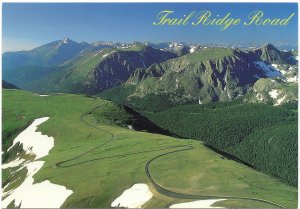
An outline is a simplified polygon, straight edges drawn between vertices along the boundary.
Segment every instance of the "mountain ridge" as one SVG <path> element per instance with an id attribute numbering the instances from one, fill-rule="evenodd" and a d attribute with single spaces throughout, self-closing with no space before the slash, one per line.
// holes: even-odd
<path id="1" fill-rule="evenodd" d="M 85 42 L 77 43 L 68 38 L 52 42 L 36 48 L 28 52 L 17 53 L 8 59 L 3 55 L 3 75 L 4 79 L 24 89 L 42 92 L 65 92 L 74 93 L 97 94 L 103 91 L 123 84 L 136 86 L 133 94 L 142 97 L 148 94 L 172 94 L 175 100 L 187 100 L 200 103 L 220 101 L 229 101 L 240 96 L 247 94 L 256 81 L 261 78 L 274 77 L 281 77 L 283 72 L 272 65 L 285 65 L 293 67 L 296 63 L 293 52 L 284 52 L 277 49 L 271 44 L 252 50 L 242 50 L 237 48 L 192 46 L 188 46 L 181 43 L 162 44 L 166 49 L 155 49 L 151 43 L 134 42 L 130 44 L 124 44 L 112 42 L 96 42 L 89 44 Z M 18 60 L 15 68 L 9 64 L 14 60 L 14 56 L 18 56 L 22 53 L 31 53 L 33 57 L 29 61 L 25 59 L 23 66 L 19 63 L 24 57 Z M 64 51 L 73 51 L 65 56 Z M 36 58 L 42 58 L 36 63 Z M 59 54 L 64 54 L 61 58 Z"/>

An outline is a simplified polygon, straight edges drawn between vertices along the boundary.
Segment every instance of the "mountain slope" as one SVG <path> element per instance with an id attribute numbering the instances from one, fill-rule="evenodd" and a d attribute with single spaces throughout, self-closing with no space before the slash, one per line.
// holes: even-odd
<path id="1" fill-rule="evenodd" d="M 180 106 L 156 113 L 151 112 L 147 112 L 147 117 L 161 127 L 181 137 L 201 140 L 211 146 L 231 154 L 249 164 L 255 168 L 275 177 L 294 186 L 297 186 L 297 175 L 298 171 L 297 166 L 298 153 L 297 124 L 297 103 L 291 103 L 285 104 L 279 107 L 274 107 L 269 105 L 233 102 L 227 103 L 220 103 L 200 105 L 188 105 Z"/>
<path id="2" fill-rule="evenodd" d="M 196 103 L 204 103 L 220 101 L 230 101 L 246 94 L 251 91 L 253 86 L 259 79 L 266 78 L 279 79 L 283 82 L 297 82 L 298 68 L 296 65 L 287 64 L 284 59 L 279 59 L 280 63 L 286 64 L 274 64 L 263 61 L 259 55 L 250 51 L 242 51 L 238 49 L 224 48 L 201 48 L 193 52 L 159 64 L 154 64 L 146 69 L 141 68 L 134 71 L 126 84 L 118 88 L 129 88 L 131 93 L 125 101 L 139 100 L 148 97 L 150 95 L 159 97 L 163 96 L 169 98 L 170 102 L 175 104 Z M 280 58 L 283 53 L 271 45 L 267 45 L 267 47 L 263 47 L 263 51 L 268 53 L 274 55 L 272 59 L 278 57 Z M 122 95 L 113 93 L 110 95 L 110 89 L 102 94 L 106 98 L 118 101 L 117 97 L 124 98 Z"/>
<path id="3" fill-rule="evenodd" d="M 186 103 L 205 103 L 219 101 L 229 101 L 246 94 L 250 91 L 255 82 L 261 78 L 273 78 L 278 77 L 287 82 L 297 82 L 298 69 L 295 65 L 294 55 L 290 52 L 280 51 L 270 44 L 252 51 L 243 51 L 236 49 L 217 47 L 205 47 L 195 46 L 191 47 L 181 44 L 173 43 L 168 46 L 173 50 L 165 49 L 155 49 L 150 46 L 135 42 L 131 44 L 124 44 L 108 42 L 96 42 L 92 44 L 82 43 L 77 43 L 69 39 L 52 42 L 27 52 L 12 53 L 13 56 L 6 56 L 10 53 L 3 54 L 4 63 L 3 78 L 8 81 L 24 89 L 40 92 L 62 92 L 95 94 L 120 85 L 126 82 L 126 86 L 130 86 L 132 94 L 127 97 L 140 98 L 151 95 L 166 96 L 171 103 L 181 104 Z M 20 59 L 16 58 L 21 55 Z"/>
<path id="4" fill-rule="evenodd" d="M 246 102 L 263 103 L 267 104 L 271 104 L 275 106 L 281 105 L 288 102 L 293 101 L 297 101 L 298 99 L 298 83 L 296 82 L 283 82 L 282 80 L 276 79 L 263 78 L 261 79 L 260 79 L 254 84 L 252 89 L 249 93 L 243 100 Z"/>
<path id="5" fill-rule="evenodd" d="M 2 88 L 5 89 L 20 89 L 18 87 L 10 83 L 5 81 L 6 80 L 2 80 Z"/>
<path id="6" fill-rule="evenodd" d="M 105 208 L 110 207 L 112 202 L 126 190 L 136 183 L 144 183 L 151 187 L 154 196 L 142 207 L 149 208 L 165 208 L 172 203 L 178 203 L 186 200 L 155 189 L 144 169 L 148 165 L 147 170 L 157 183 L 171 192 L 183 193 L 187 198 L 204 199 L 213 199 L 226 196 L 225 200 L 218 203 L 219 207 L 237 208 L 241 207 L 254 208 L 265 208 L 274 207 L 273 204 L 262 202 L 254 198 L 270 201 L 288 208 L 295 208 L 297 204 L 297 190 L 270 177 L 238 163 L 209 149 L 205 145 L 194 140 L 184 140 L 162 135 L 136 131 L 121 127 L 115 124 L 113 119 L 106 116 L 112 116 L 112 112 L 120 118 L 126 117 L 126 113 L 113 103 L 108 101 L 79 95 L 59 94 L 42 97 L 29 92 L 17 90 L 3 90 L 3 142 L 9 143 L 4 147 L 5 164 L 11 162 L 19 157 L 25 160 L 22 165 L 2 169 L 4 190 L 3 199 L 10 195 L 7 192 L 18 187 L 28 175 L 28 171 L 24 165 L 32 160 L 33 155 L 24 155 L 21 146 L 12 148 L 8 153 L 7 150 L 15 136 L 37 118 L 48 116 L 49 120 L 39 126 L 37 131 L 54 138 L 54 146 L 46 157 L 42 159 L 46 163 L 33 177 L 35 186 L 42 182 L 48 180 L 53 184 L 62 185 L 74 192 L 66 199 L 61 207 L 66 208 Z M 28 198 L 29 194 L 20 198 Z M 152 163 L 148 164 L 151 158 Z M 247 199 L 237 199 L 243 197 Z M 12 201 L 11 206 L 15 206 Z"/>
<path id="7" fill-rule="evenodd" d="M 105 89 L 113 87 L 125 82 L 136 68 L 145 68 L 154 63 L 159 63 L 177 56 L 176 54 L 170 52 L 158 50 L 151 47 L 139 44 L 124 48 L 111 48 L 102 45 L 92 46 L 82 51 L 76 56 L 73 59 L 58 66 L 42 67 L 37 66 L 23 67 L 21 71 L 17 74 L 17 77 L 13 77 L 13 71 L 9 74 L 11 79 L 22 88 L 39 92 L 67 92 L 92 94 L 97 93 Z M 31 75 L 33 70 L 35 75 L 41 75 L 36 79 L 32 79 L 36 77 Z"/>
<path id="8" fill-rule="evenodd" d="M 29 51 L 9 52 L 4 53 L 2 57 L 3 57 L 3 68 L 6 73 L 6 69 L 10 69 L 18 67 L 29 66 L 33 65 L 34 66 L 39 65 L 43 66 L 56 65 L 64 62 L 69 60 L 73 58 L 81 51 L 90 45 L 84 42 L 80 43 L 75 42 L 68 38 L 64 38 L 66 39 L 54 41 L 50 43 L 41 46 L 33 49 Z"/>
<path id="9" fill-rule="evenodd" d="M 222 48 L 213 48 L 204 50 L 186 55 L 166 62 L 158 65 L 154 65 L 142 72 L 135 72 L 129 82 L 131 84 L 136 83 L 137 78 L 141 78 L 139 85 L 137 87 L 137 94 L 157 93 L 161 92 L 170 93 L 178 92 L 179 93 L 178 97 L 186 96 L 192 98 L 197 101 L 203 102 L 220 101 L 228 100 L 246 92 L 248 87 L 254 83 L 257 79 L 254 75 L 264 76 L 263 75 L 260 70 L 253 64 L 252 58 L 242 51 Z M 142 73 L 145 75 L 140 75 Z"/>
<path id="10" fill-rule="evenodd" d="M 252 51 L 255 55 L 259 57 L 261 60 L 270 64 L 290 64 L 295 65 L 297 62 L 293 58 L 291 53 L 290 52 L 286 52 L 279 50 L 276 48 L 271 44 L 267 44 L 267 45 Z"/>
<path id="11" fill-rule="evenodd" d="M 105 51 L 101 51 L 96 54 L 94 54 L 92 60 L 80 62 L 73 65 L 68 68 L 68 72 L 65 77 L 57 84 L 57 88 L 61 90 L 66 90 L 70 92 L 77 91 L 92 94 L 94 94 L 109 88 L 119 85 L 127 80 L 133 71 L 138 68 L 146 68 L 155 63 L 159 63 L 175 57 L 176 55 L 170 52 L 161 51 L 148 46 L 138 45 L 129 48 L 125 50 L 116 49 L 112 49 Z M 74 89 L 68 85 L 75 83 L 79 84 L 82 89 Z M 89 55 L 88 59 L 90 59 Z"/>
<path id="12" fill-rule="evenodd" d="M 36 48 L 29 51 L 9 52 L 4 53 L 2 56 L 3 63 L 2 68 L 2 75 L 4 79 L 24 89 L 31 89 L 30 87 L 31 83 L 42 78 L 47 76 L 51 73 L 58 71 L 62 68 L 58 66 L 65 62 L 72 59 L 78 55 L 81 51 L 89 47 L 89 44 L 84 42 L 80 43 L 75 42 L 68 38 L 52 42 L 41 46 Z"/>

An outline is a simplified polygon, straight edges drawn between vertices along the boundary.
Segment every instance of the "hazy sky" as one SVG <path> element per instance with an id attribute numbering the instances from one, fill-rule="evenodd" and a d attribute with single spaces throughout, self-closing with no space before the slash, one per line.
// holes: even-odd
<path id="1" fill-rule="evenodd" d="M 298 28 L 297 15 L 297 3 L 282 4 L 247 3 L 188 3 L 184 4 L 180 3 L 92 3 L 87 4 L 49 3 L 3 3 L 3 51 L 8 51 L 30 49 L 43 44 L 68 37 L 76 41 L 85 41 L 90 42 L 103 40 L 106 41 L 118 41 L 122 42 L 141 41 L 159 42 L 172 41 L 182 41 L 196 43 L 269 43 L 285 42 L 292 45 L 298 44 L 297 35 Z M 174 17 L 182 17 L 193 11 L 211 10 L 213 18 L 217 16 L 222 17 L 230 11 L 231 17 L 246 20 L 249 13 L 253 11 L 261 10 L 265 13 L 265 17 L 275 18 L 284 18 L 294 12 L 295 14 L 288 26 L 251 26 L 247 27 L 240 25 L 221 31 L 219 26 L 153 26 L 153 22 L 157 21 L 156 16 L 161 10 L 175 10 Z"/>

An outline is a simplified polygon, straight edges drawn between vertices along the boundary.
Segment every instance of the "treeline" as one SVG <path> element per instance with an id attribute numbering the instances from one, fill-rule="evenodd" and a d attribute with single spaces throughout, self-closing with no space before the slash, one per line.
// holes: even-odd
<path id="1" fill-rule="evenodd" d="M 110 102 L 108 102 L 100 106 L 92 111 L 93 116 L 97 119 L 99 123 L 103 123 L 112 125 L 116 125 L 124 127 L 127 127 L 127 125 L 132 123 L 132 116 L 131 116 L 120 106 Z"/>
<path id="2" fill-rule="evenodd" d="M 234 102 L 229 102 L 225 103 L 213 103 L 202 105 L 183 105 L 161 112 L 147 114 L 151 120 L 161 127 L 181 137 L 201 140 L 210 145 L 233 155 L 245 162 L 266 173 L 274 176 L 294 186 L 297 185 L 297 111 L 297 103 L 289 103 L 278 107 L 274 107 L 269 105 Z"/>
<path id="3" fill-rule="evenodd" d="M 158 112 L 169 109 L 176 106 L 186 104 L 194 104 L 199 102 L 193 99 L 189 98 L 183 99 L 180 95 L 184 93 L 181 89 L 174 93 L 161 93 L 157 94 L 151 93 L 140 96 L 134 94 L 136 86 L 123 84 L 123 85 L 106 90 L 96 95 L 97 96 L 103 99 L 109 100 L 121 105 L 129 106 L 141 113 L 154 112 Z"/>

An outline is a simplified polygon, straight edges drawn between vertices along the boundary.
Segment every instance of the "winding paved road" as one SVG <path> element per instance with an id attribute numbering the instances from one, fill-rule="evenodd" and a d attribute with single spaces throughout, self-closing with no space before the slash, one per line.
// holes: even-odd
<path id="1" fill-rule="evenodd" d="M 156 156 L 147 161 L 145 168 L 146 175 L 149 180 L 157 192 L 163 195 L 174 198 L 189 199 L 228 199 L 247 200 L 256 201 L 269 204 L 273 206 L 281 208 L 285 208 L 285 207 L 276 203 L 269 201 L 257 198 L 244 197 L 226 196 L 222 196 L 214 195 L 216 196 L 206 195 L 188 194 L 171 191 L 157 183 L 151 174 L 150 170 L 150 166 L 153 162 L 161 157 L 179 152 L 188 151 L 195 148 L 191 145 L 183 145 L 163 147 L 156 149 L 148 150 L 144 150 L 130 153 L 126 153 L 118 155 L 96 158 L 84 161 L 71 164 L 66 164 L 84 156 L 91 152 L 96 150 L 112 142 L 117 139 L 113 133 L 103 129 L 99 128 L 99 127 L 89 123 L 84 119 L 87 115 L 92 114 L 93 111 L 101 107 L 100 105 L 85 113 L 83 113 L 80 117 L 81 122 L 88 126 L 92 127 L 101 131 L 110 134 L 111 138 L 105 142 L 73 158 L 66 160 L 60 162 L 55 165 L 60 168 L 64 168 L 74 166 L 85 163 L 93 161 L 106 159 L 111 158 L 124 157 L 137 154 L 149 152 L 153 152 L 157 151 L 174 149 L 176 149 Z"/>

